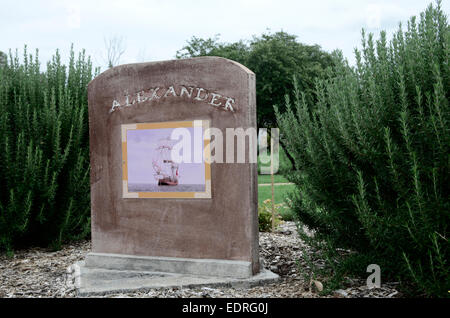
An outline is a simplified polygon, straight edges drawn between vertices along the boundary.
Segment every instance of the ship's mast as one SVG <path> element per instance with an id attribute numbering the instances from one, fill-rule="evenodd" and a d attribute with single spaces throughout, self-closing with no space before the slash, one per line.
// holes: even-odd
<path id="1" fill-rule="evenodd" d="M 157 158 L 152 160 L 152 165 L 155 172 L 154 176 L 156 180 L 161 180 L 166 178 L 173 182 L 178 182 L 178 164 L 172 161 L 170 156 L 172 148 L 171 141 L 170 139 L 161 139 L 159 145 L 155 149 L 158 154 Z"/>

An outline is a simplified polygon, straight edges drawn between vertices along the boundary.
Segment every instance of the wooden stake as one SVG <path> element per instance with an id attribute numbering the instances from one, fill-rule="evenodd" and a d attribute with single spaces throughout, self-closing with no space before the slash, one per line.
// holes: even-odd
<path id="1" fill-rule="evenodd" d="M 271 199 L 272 205 L 272 232 L 276 231 L 275 230 L 275 209 L 274 204 L 275 206 L 274 197 L 274 182 L 273 163 L 273 150 L 274 152 L 273 145 L 272 135 L 270 139 L 271 144 L 270 148 L 271 150 L 270 155 L 270 159 L 271 179 L 271 189 L 272 201 Z"/>

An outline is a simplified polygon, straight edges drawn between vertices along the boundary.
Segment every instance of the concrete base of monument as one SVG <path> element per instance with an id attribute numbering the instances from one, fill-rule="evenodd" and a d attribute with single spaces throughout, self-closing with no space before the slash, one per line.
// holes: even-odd
<path id="1" fill-rule="evenodd" d="M 181 274 L 221 277 L 244 278 L 248 278 L 252 276 L 252 266 L 251 262 L 245 261 L 230 260 L 210 259 L 200 259 L 186 258 L 168 257 L 140 256 L 119 254 L 95 253 L 90 253 L 86 254 L 85 266 L 89 268 L 99 268 L 113 270 L 127 270 L 157 272 L 165 272 Z"/>
<path id="2" fill-rule="evenodd" d="M 153 289 L 168 288 L 219 287 L 248 288 L 259 285 L 276 282 L 279 276 L 263 268 L 257 275 L 248 275 L 249 271 L 244 271 L 247 262 L 220 260 L 209 260 L 193 259 L 138 257 L 126 255 L 108 254 L 89 253 L 84 261 L 73 264 L 70 269 L 78 295 L 83 296 L 142 291 Z"/>

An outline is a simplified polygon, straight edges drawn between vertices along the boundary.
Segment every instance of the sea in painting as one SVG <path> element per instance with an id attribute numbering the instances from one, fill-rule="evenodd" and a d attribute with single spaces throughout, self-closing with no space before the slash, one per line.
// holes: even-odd
<path id="1" fill-rule="evenodd" d="M 205 192 L 205 184 L 180 184 L 172 186 L 168 185 L 161 185 L 146 183 L 132 183 L 128 185 L 128 191 L 131 192 Z"/>

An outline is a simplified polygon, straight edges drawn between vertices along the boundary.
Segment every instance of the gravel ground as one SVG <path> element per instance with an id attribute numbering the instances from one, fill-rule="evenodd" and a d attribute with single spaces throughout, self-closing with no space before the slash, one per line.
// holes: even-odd
<path id="1" fill-rule="evenodd" d="M 341 298 L 360 297 L 401 297 L 400 293 L 395 289 L 397 283 L 390 283 L 382 284 L 381 288 L 368 289 L 364 280 L 350 280 L 351 287 L 344 290 L 338 290 L 327 296 L 320 296 L 317 291 L 320 283 L 311 282 L 299 271 L 299 267 L 308 269 L 308 264 L 303 260 L 302 253 L 313 253 L 298 237 L 295 224 L 291 222 L 284 222 L 275 233 L 260 233 L 260 253 L 265 267 L 281 276 L 280 282 L 246 289 L 228 288 L 173 288 L 153 290 L 145 293 L 140 292 L 121 294 L 112 294 L 104 297 L 166 297 L 170 298 L 191 297 L 276 297 L 290 298 L 305 297 L 311 298 L 318 297 L 337 297 Z M 72 264 L 83 259 L 90 249 L 90 240 L 66 245 L 60 251 L 52 252 L 47 249 L 39 248 L 33 248 L 16 252 L 12 259 L 0 254 L 0 297 L 76 297 L 76 293 L 67 273 L 67 268 Z M 316 265 L 320 266 L 322 261 L 318 260 Z"/>

